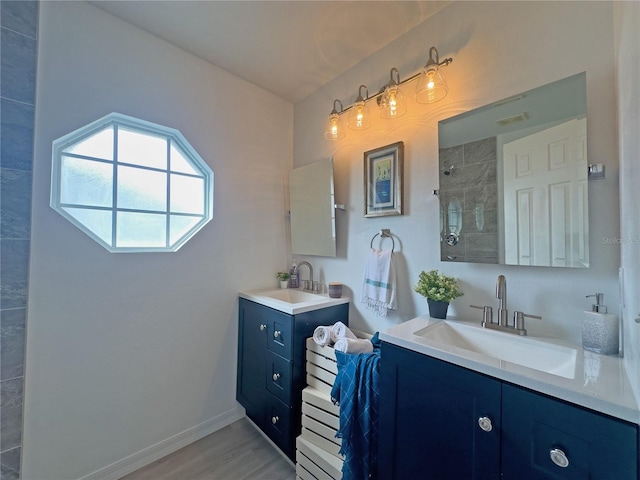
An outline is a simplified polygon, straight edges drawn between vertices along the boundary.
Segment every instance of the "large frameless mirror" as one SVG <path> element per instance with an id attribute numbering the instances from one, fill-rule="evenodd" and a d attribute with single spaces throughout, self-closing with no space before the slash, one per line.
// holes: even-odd
<path id="1" fill-rule="evenodd" d="M 586 75 L 581 73 L 482 107 L 439 122 L 439 185 L 441 244 L 442 261 L 584 268 L 589 267 L 586 95 Z"/>

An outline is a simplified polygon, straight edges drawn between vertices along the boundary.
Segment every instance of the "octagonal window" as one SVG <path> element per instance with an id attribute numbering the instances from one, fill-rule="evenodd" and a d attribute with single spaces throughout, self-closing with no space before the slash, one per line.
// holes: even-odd
<path id="1" fill-rule="evenodd" d="M 179 131 L 116 113 L 112 113 L 53 142 L 53 159 L 51 197 L 51 207 L 111 252 L 176 251 L 213 218 L 213 172 L 187 141 Z"/>

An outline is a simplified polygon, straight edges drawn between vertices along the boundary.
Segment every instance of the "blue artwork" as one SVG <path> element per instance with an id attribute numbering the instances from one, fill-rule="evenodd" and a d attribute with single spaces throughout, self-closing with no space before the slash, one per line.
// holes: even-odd
<path id="1" fill-rule="evenodd" d="M 386 156 L 374 161 L 374 183 L 374 192 L 375 206 L 378 207 L 388 206 L 392 200 L 392 187 L 391 180 L 392 160 L 392 156 Z"/>

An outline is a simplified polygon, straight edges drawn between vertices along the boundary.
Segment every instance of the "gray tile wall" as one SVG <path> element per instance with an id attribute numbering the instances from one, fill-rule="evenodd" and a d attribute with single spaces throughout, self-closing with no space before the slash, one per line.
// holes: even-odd
<path id="1" fill-rule="evenodd" d="M 497 206 L 497 144 L 495 136 L 461 145 L 440 149 L 439 153 L 440 183 L 439 196 L 441 205 L 446 215 L 449 202 L 455 198 L 459 199 L 463 209 L 462 226 L 459 236 L 459 243 L 453 247 L 441 242 L 441 260 L 446 261 L 456 261 L 482 263 L 498 263 Z M 484 225 L 476 221 L 476 207 L 483 210 Z M 444 174 L 445 170 L 451 171 L 449 175 Z M 445 229 L 447 223 L 445 218 Z"/>
<path id="2" fill-rule="evenodd" d="M 11 1 L 1 0 L 0 5 L 0 258 L 0 466 L 1 480 L 19 479 L 22 423 L 24 353 L 30 235 L 35 89 L 36 73 L 36 42 L 38 7 L 37 1 Z"/>

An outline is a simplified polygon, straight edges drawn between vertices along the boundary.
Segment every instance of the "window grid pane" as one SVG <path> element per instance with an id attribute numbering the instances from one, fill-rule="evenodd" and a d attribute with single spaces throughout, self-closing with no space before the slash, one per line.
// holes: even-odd
<path id="1" fill-rule="evenodd" d="M 118 165 L 117 172 L 117 207 L 121 209 L 148 210 L 163 212 L 167 212 L 167 174 L 155 171 L 142 169 L 131 167 Z"/>
<path id="2" fill-rule="evenodd" d="M 150 134 L 146 132 L 135 131 L 121 127 L 118 130 L 118 162 L 151 167 L 166 170 L 168 161 L 167 154 L 167 139 Z"/>
<path id="3" fill-rule="evenodd" d="M 61 203 L 91 206 L 111 207 L 113 202 L 112 171 L 112 164 L 76 158 L 75 157 L 61 156 L 61 177 L 59 197 Z"/>

